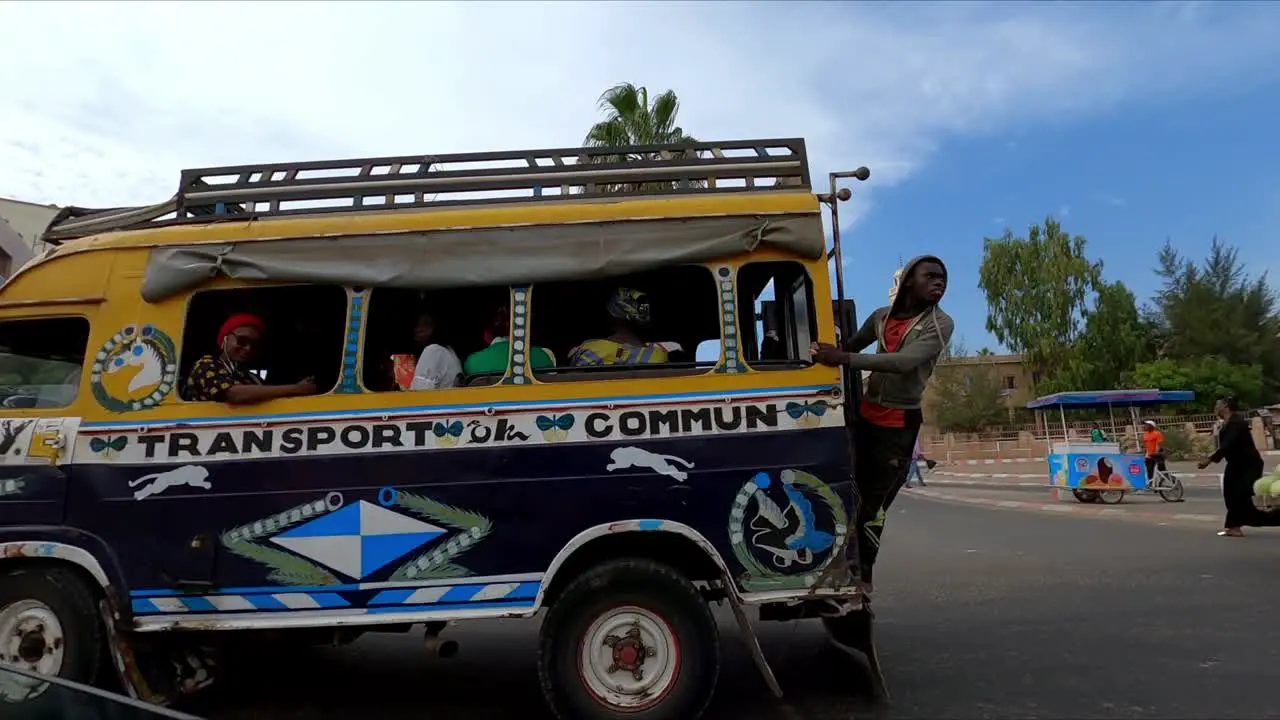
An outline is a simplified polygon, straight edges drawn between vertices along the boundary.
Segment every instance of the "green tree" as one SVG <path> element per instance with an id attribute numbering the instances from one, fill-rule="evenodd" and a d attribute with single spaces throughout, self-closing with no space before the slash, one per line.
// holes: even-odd
<path id="1" fill-rule="evenodd" d="M 1233 390 L 1243 402 L 1254 403 L 1272 400 L 1280 391 L 1280 320 L 1276 292 L 1270 287 L 1266 273 L 1250 278 L 1239 259 L 1238 251 L 1215 238 L 1202 265 L 1183 257 L 1167 241 L 1159 255 L 1157 271 L 1164 283 L 1156 296 L 1150 318 L 1158 331 L 1157 344 L 1159 355 L 1185 366 L 1187 372 L 1208 382 L 1204 372 L 1223 372 L 1222 391 Z M 1261 386 L 1255 386 L 1253 380 L 1260 372 Z"/>
<path id="2" fill-rule="evenodd" d="M 1049 217 L 1042 226 L 1031 224 L 1026 238 L 1015 237 L 1010 229 L 1001 238 L 985 238 L 979 283 L 988 303 L 986 327 L 1005 347 L 1024 356 L 1030 364 L 1035 381 L 1056 375 L 1069 361 L 1072 347 L 1079 337 L 1089 298 L 1101 282 L 1101 263 L 1089 260 L 1085 253 L 1086 238 L 1066 233 L 1057 221 Z"/>
<path id="3" fill-rule="evenodd" d="M 1130 379 L 1130 386 L 1137 388 L 1151 388 L 1167 390 L 1193 390 L 1197 398 L 1194 403 L 1179 410 L 1210 411 L 1216 398 L 1232 394 L 1246 404 L 1254 405 L 1263 401 L 1265 383 L 1261 366 L 1236 364 L 1216 355 L 1207 357 L 1183 359 L 1163 358 L 1137 365 Z"/>
<path id="4" fill-rule="evenodd" d="M 1140 314 L 1135 295 L 1121 282 L 1103 282 L 1098 284 L 1092 307 L 1085 311 L 1085 321 L 1083 330 L 1065 357 L 1065 361 L 1057 374 L 1045 381 L 1039 389 L 1040 394 L 1078 390 L 1103 390 L 1128 386 L 1128 377 L 1139 364 L 1154 358 L 1155 329 L 1152 322 Z"/>
<path id="5" fill-rule="evenodd" d="M 605 119 L 591 126 L 583 142 L 589 148 L 610 148 L 630 146 L 696 143 L 695 139 L 687 134 L 676 122 L 680 104 L 675 91 L 667 90 L 651 99 L 647 87 L 623 83 L 606 90 L 599 98 L 599 107 L 605 114 Z M 629 160 L 658 159 L 655 153 L 593 156 L 592 162 L 619 162 Z M 670 188 L 672 183 L 649 183 L 638 186 L 641 190 Z M 615 190 L 635 190 L 637 185 L 611 186 Z"/>

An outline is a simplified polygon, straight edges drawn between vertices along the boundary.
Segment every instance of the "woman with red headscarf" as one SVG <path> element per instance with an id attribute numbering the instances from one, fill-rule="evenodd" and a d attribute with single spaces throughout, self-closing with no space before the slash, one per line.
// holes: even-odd
<path id="1" fill-rule="evenodd" d="M 188 376 L 186 392 L 187 400 L 224 402 L 233 405 L 259 403 L 273 399 L 316 394 L 317 388 L 313 379 L 308 378 L 299 383 L 279 386 L 266 386 L 248 370 L 247 364 L 260 344 L 265 328 L 264 320 L 255 315 L 243 313 L 233 315 L 220 327 L 217 338 L 220 351 L 217 355 L 205 355 L 194 364 Z"/>

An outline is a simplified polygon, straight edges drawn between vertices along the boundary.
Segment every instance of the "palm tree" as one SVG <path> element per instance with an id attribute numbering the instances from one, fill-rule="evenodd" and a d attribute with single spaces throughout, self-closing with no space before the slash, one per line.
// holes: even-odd
<path id="1" fill-rule="evenodd" d="M 599 98 L 599 107 L 607 117 L 591 127 L 584 140 L 584 145 L 593 148 L 608 148 L 641 145 L 692 143 L 697 142 L 675 123 L 680 101 L 674 91 L 668 90 L 650 100 L 648 89 L 623 82 L 607 90 Z M 637 154 L 592 155 L 589 161 L 595 163 L 625 162 L 629 160 L 659 159 L 657 154 L 641 153 Z M 674 183 L 647 183 L 637 187 L 632 185 L 610 186 L 610 191 L 629 190 L 668 189 Z"/>

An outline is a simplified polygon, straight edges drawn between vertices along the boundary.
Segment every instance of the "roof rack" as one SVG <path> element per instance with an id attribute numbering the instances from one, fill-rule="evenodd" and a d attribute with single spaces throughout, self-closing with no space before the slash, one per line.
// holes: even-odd
<path id="1" fill-rule="evenodd" d="M 50 223 L 41 239 L 52 244 L 98 233 L 168 224 L 186 224 L 335 212 L 366 212 L 419 207 L 628 196 L 790 190 L 810 192 L 808 160 L 803 139 L 777 139 L 598 148 L 580 148 L 392 157 L 232 166 L 183 170 L 177 195 L 156 206 L 106 209 L 64 208 Z"/>

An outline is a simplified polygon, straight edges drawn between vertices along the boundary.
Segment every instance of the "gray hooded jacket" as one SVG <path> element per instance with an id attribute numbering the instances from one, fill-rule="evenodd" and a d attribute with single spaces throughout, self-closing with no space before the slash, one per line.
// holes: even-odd
<path id="1" fill-rule="evenodd" d="M 846 366 L 857 371 L 868 370 L 872 373 L 867 383 L 865 398 L 885 407 L 908 410 L 919 409 L 927 383 L 940 357 L 950 342 L 954 331 L 954 321 L 935 304 L 912 319 L 899 348 L 894 352 L 888 352 L 884 344 L 884 326 L 893 309 L 906 300 L 901 287 L 911 275 L 916 265 L 923 261 L 936 262 L 945 269 L 945 265 L 938 257 L 925 255 L 912 259 L 903 271 L 893 305 L 879 308 L 869 316 L 855 335 L 845 345 L 845 350 L 854 354 Z M 860 354 L 861 350 L 876 342 L 878 351 L 874 354 Z"/>

